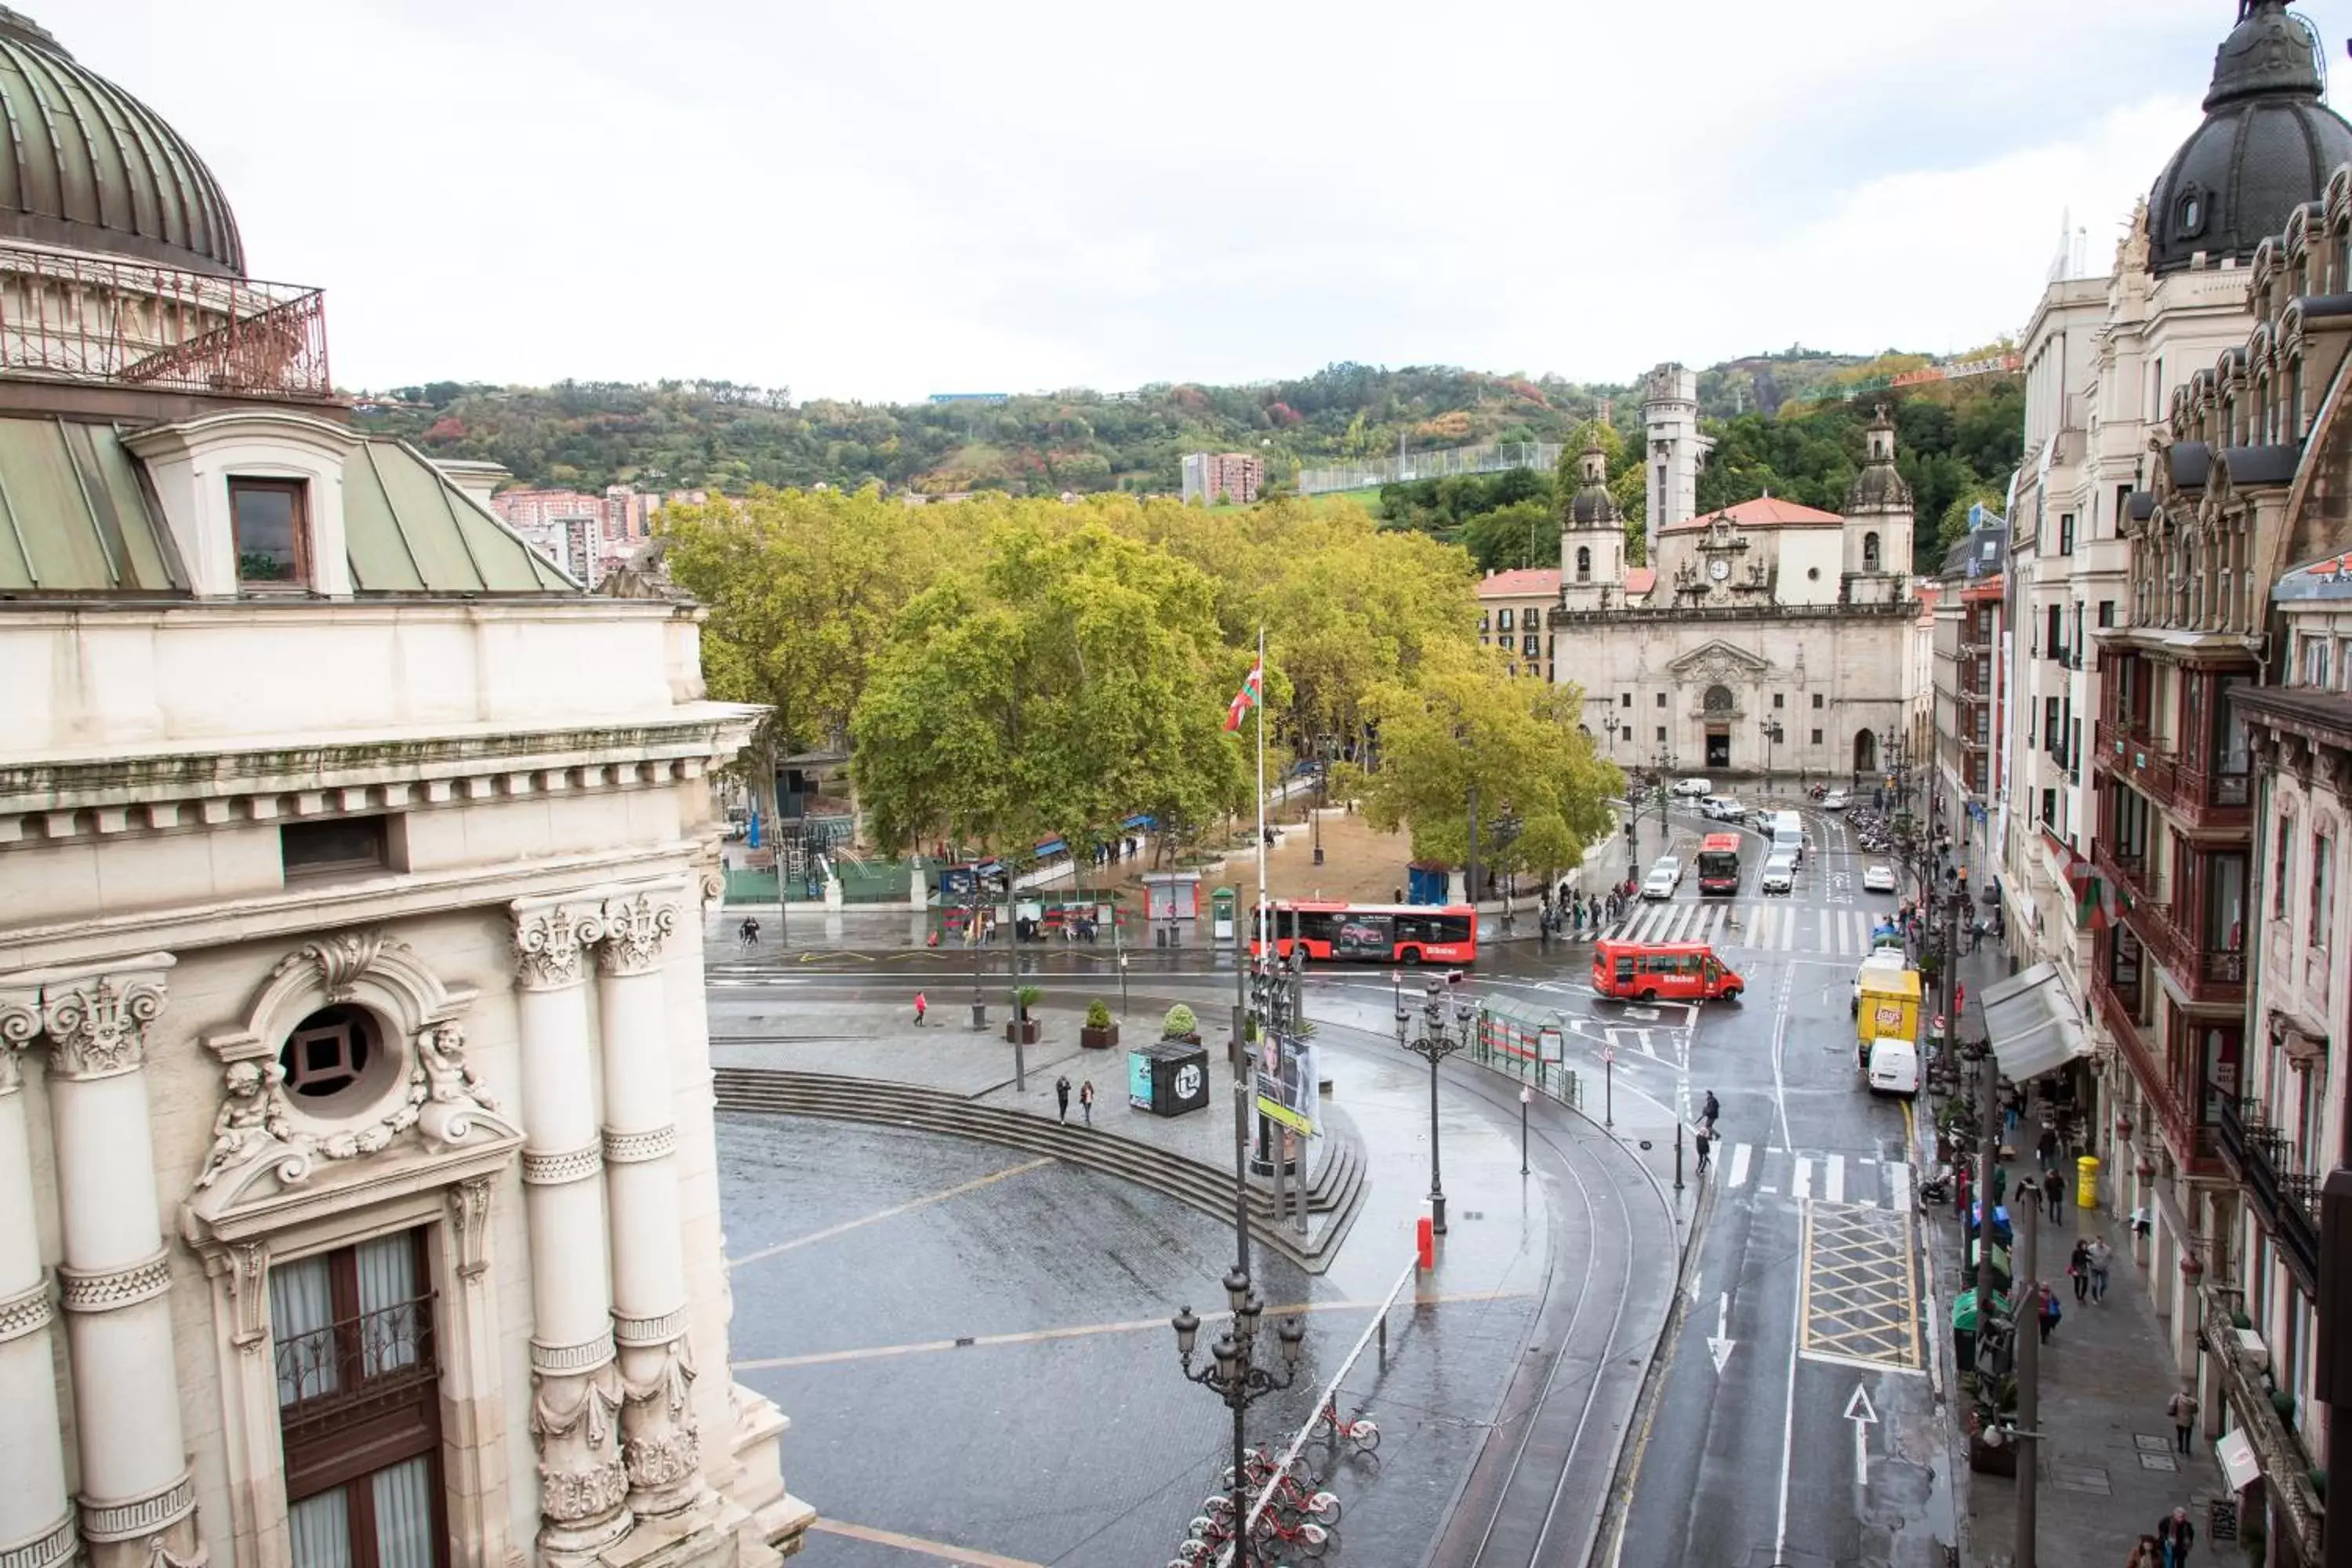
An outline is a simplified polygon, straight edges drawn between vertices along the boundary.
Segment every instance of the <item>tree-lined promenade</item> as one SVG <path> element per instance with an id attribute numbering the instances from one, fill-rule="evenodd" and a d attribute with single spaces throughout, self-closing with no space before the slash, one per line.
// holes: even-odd
<path id="1" fill-rule="evenodd" d="M 1412 531 L 1383 531 L 1353 503 L 1279 500 L 1245 509 L 1204 510 L 1167 500 L 1099 497 L 1075 502 L 987 497 L 951 506 L 909 507 L 871 490 L 772 491 L 664 512 L 671 574 L 709 608 L 703 643 L 710 694 L 772 709 L 755 744 L 754 786 L 766 800 L 776 759 L 846 737 L 871 837 L 888 850 L 945 839 L 1014 849 L 1057 837 L 1081 851 L 1139 811 L 1155 816 L 1176 843 L 1253 805 L 1255 718 L 1229 734 L 1223 721 L 1265 633 L 1269 770 L 1318 755 L 1357 759 L 1333 777 L 1379 825 L 1407 827 L 1415 857 L 1459 863 L 1466 847 L 1468 789 L 1475 783 L 1482 818 L 1512 817 L 1517 834 L 1481 864 L 1540 873 L 1572 865 L 1610 823 L 1604 799 L 1622 784 L 1578 725 L 1580 692 L 1506 676 L 1502 653 L 1479 646 L 1473 570 L 1465 551 Z"/>

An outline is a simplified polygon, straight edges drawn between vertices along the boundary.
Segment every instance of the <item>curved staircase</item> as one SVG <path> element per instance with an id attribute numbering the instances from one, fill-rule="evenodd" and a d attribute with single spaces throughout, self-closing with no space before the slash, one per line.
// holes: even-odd
<path id="1" fill-rule="evenodd" d="M 722 1111 L 815 1117 L 917 1130 L 1003 1145 L 1121 1177 L 1216 1218 L 1232 1218 L 1234 1173 L 1134 1138 L 972 1100 L 955 1092 L 894 1081 L 765 1068 L 719 1068 L 714 1073 L 716 1105 Z M 1295 1222 L 1276 1226 L 1271 1188 L 1253 1181 L 1248 1188 L 1253 1238 L 1311 1273 L 1324 1272 L 1361 1208 L 1369 1172 L 1364 1147 L 1351 1122 L 1327 1100 L 1323 1106 L 1325 1155 L 1307 1187 L 1308 1236 L 1299 1237 Z"/>

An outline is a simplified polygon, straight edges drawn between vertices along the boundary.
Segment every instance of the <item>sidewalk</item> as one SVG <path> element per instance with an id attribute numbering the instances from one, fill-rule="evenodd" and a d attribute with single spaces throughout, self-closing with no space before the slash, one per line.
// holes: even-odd
<path id="1" fill-rule="evenodd" d="M 2040 1354 L 2040 1425 L 2046 1436 L 2024 1450 L 2039 1463 L 2037 1561 L 2049 1564 L 2122 1564 L 2138 1539 L 2176 1506 L 2189 1508 L 2200 1537 L 2192 1562 L 2225 1563 L 2227 1550 L 2205 1542 L 2205 1500 L 2225 1490 L 2210 1443 L 2192 1435 L 2190 1454 L 2179 1454 L 2166 1405 L 2178 1384 L 2141 1269 L 2132 1263 L 2125 1229 L 2096 1212 L 2074 1208 L 2070 1198 L 2066 1219 L 2042 1230 L 2036 1269 L 2058 1292 L 2064 1317 Z M 1964 1442 L 1954 1435 L 1963 1479 L 1963 1562 L 1988 1568 L 2014 1563 L 2018 1483 L 2007 1478 L 1967 1472 Z M 2104 1234 L 2117 1256 L 2105 1304 L 2075 1303 L 2064 1263 L 2076 1237 Z M 1948 1205 L 1937 1210 L 1936 1268 L 1946 1288 L 1957 1279 L 1958 1229 Z M 1948 1325 L 1937 1325 L 1941 1353 L 1949 1354 Z"/>

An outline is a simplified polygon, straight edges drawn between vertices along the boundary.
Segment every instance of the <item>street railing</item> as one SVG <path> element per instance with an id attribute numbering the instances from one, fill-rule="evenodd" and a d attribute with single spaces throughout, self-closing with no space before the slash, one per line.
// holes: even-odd
<path id="1" fill-rule="evenodd" d="M 1377 1333 L 1384 1345 L 1386 1317 L 1405 1288 L 1414 1280 L 1419 1268 L 1417 1259 L 1407 1265 L 1336 1372 L 1318 1393 L 1307 1420 L 1295 1435 L 1273 1468 L 1269 1479 L 1255 1499 L 1237 1534 L 1240 1541 L 1248 1539 L 1289 1469 L 1319 1425 L 1323 1410 L 1336 1400 L 1339 1387 Z M 1234 1560 L 1234 1546 L 1229 1543 L 1218 1559 L 1218 1568 L 1229 1568 Z"/>

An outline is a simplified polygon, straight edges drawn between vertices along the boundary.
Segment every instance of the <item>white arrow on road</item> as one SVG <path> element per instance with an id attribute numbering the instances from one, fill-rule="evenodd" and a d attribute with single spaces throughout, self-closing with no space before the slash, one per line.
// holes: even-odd
<path id="1" fill-rule="evenodd" d="M 1728 1295 L 1726 1291 L 1719 1296 L 1717 1332 L 1706 1341 L 1718 1376 L 1722 1373 L 1736 1342 L 1727 1334 Z"/>
<path id="2" fill-rule="evenodd" d="M 1878 1422 L 1878 1416 L 1862 1383 L 1858 1382 L 1843 1413 L 1844 1417 L 1853 1423 L 1857 1484 L 1866 1486 L 1868 1475 L 1866 1427 Z"/>

